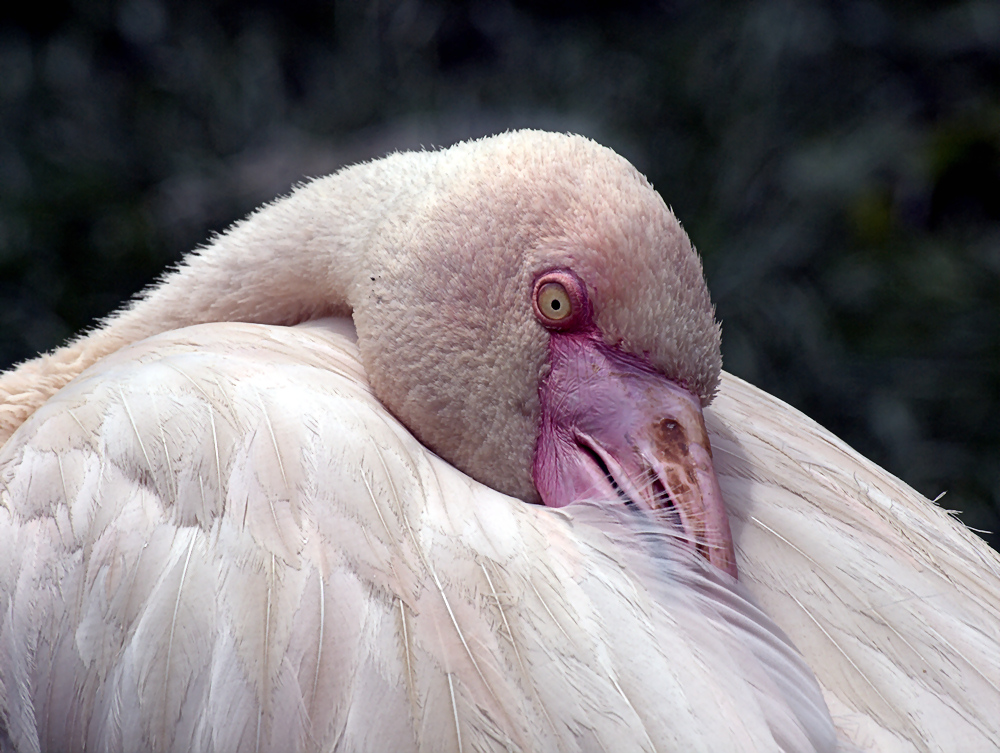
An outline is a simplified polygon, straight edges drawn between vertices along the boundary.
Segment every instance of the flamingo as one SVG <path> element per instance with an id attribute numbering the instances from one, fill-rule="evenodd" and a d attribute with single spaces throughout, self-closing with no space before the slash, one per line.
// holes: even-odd
<path id="1" fill-rule="evenodd" d="M 954 519 L 788 406 L 721 370 L 720 334 L 697 255 L 673 214 L 642 176 L 613 152 L 581 137 L 522 130 L 433 152 L 395 154 L 307 184 L 234 226 L 97 329 L 0 377 L 0 750 L 865 750 L 882 751 L 995 750 L 1000 736 L 1000 559 Z"/>

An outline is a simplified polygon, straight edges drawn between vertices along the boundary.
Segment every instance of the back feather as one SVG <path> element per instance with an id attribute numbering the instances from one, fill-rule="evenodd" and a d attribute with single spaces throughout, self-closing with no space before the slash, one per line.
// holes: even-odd
<path id="1" fill-rule="evenodd" d="M 819 680 L 839 733 L 866 751 L 997 751 L 1000 739 L 1000 556 L 944 511 L 854 451 L 802 414 L 733 376 L 725 375 L 720 396 L 706 414 L 719 480 L 729 509 L 742 583 L 799 648 Z"/>
<path id="2" fill-rule="evenodd" d="M 287 328 L 245 324 L 203 325 L 154 337 L 107 357 L 72 382 L 24 423 L 0 454 L 0 750 L 310 751 L 314 750 L 801 751 L 834 749 L 834 731 L 813 674 L 778 628 L 754 605 L 743 587 L 686 553 L 662 523 L 622 508 L 583 505 L 564 512 L 526 505 L 475 483 L 423 448 L 372 396 L 352 342 L 329 323 Z"/>

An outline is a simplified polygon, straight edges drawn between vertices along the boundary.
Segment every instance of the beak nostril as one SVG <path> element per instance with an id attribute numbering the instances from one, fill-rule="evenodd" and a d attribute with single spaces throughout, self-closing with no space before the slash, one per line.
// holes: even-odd
<path id="1" fill-rule="evenodd" d="M 667 457 L 684 457 L 689 453 L 688 440 L 683 427 L 674 419 L 666 418 L 657 423 L 654 432 L 654 440 L 661 453 Z"/>

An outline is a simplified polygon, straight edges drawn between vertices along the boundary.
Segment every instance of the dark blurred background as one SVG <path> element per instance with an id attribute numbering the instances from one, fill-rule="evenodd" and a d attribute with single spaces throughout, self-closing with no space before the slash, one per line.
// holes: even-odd
<path id="1" fill-rule="evenodd" d="M 725 367 L 810 414 L 875 461 L 952 510 L 972 527 L 1000 531 L 1000 2 L 848 2 L 478 2 L 394 0 L 350 3 L 79 0 L 8 7 L 0 31 L 0 367 L 53 347 L 114 309 L 192 247 L 299 180 L 393 150 L 447 144 L 524 125 L 583 133 L 619 151 L 644 171 L 678 214 L 701 252 L 723 325 Z"/>

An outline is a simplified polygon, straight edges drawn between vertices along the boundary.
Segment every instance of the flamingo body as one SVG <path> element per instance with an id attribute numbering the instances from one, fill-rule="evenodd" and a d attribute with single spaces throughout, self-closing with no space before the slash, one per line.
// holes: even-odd
<path id="1" fill-rule="evenodd" d="M 92 333 L 0 376 L 0 751 L 760 750 L 991 751 L 1000 739 L 1000 559 L 948 515 L 794 410 L 721 371 L 720 334 L 697 256 L 677 220 L 641 175 L 614 153 L 581 137 L 520 131 L 427 154 L 399 154 L 312 182 L 233 227 Z"/>
<path id="2" fill-rule="evenodd" d="M 682 550 L 648 516 L 589 505 L 565 512 L 530 506 L 480 485 L 426 450 L 372 396 L 345 321 L 328 321 L 294 328 L 241 324 L 203 325 L 156 336 L 110 356 L 62 390 L 15 433 L 0 457 L 6 504 L 0 511 L 4 605 L 0 623 L 7 744 L 17 750 L 761 750 L 831 750 L 835 737 L 818 687 L 798 653 L 735 581 Z"/>

